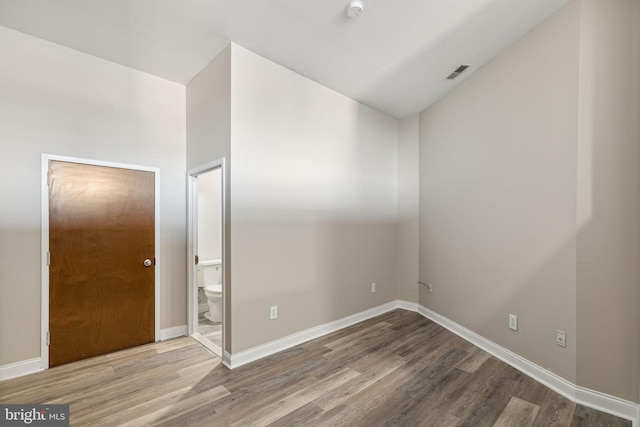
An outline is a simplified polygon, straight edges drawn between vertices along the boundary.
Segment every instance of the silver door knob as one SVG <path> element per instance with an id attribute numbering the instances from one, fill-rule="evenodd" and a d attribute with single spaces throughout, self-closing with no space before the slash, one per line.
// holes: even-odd
<path id="1" fill-rule="evenodd" d="M 152 261 L 149 259 L 145 259 L 143 263 L 145 267 L 148 267 L 152 265 Z"/>

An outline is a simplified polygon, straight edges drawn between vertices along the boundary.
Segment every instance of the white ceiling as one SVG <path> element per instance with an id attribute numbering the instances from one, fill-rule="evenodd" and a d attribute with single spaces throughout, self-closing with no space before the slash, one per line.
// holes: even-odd
<path id="1" fill-rule="evenodd" d="M 420 112 L 498 53 L 539 24 L 569 0 L 365 0 L 365 11 L 359 18 L 349 19 L 344 10 L 347 0 L 0 0 L 0 25 L 183 84 L 187 83 L 232 41 L 341 93 L 397 118 L 401 118 Z M 471 68 L 455 81 L 444 80 L 459 64 L 470 64 Z"/>

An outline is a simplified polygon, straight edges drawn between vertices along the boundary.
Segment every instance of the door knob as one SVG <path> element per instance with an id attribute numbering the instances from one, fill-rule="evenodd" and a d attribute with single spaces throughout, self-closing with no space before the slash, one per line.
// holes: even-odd
<path id="1" fill-rule="evenodd" d="M 143 263 L 145 267 L 148 267 L 152 265 L 154 263 L 149 259 L 145 259 Z"/>

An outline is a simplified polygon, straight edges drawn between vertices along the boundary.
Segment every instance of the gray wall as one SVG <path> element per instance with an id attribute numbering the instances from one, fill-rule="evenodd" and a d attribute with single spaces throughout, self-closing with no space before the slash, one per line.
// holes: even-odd
<path id="1" fill-rule="evenodd" d="M 580 101 L 578 162 L 577 317 L 577 380 L 579 385 L 639 402 L 640 327 L 639 286 L 639 183 L 640 159 L 640 2 L 635 0 L 582 0 L 581 4 L 580 59 Z"/>
<path id="2" fill-rule="evenodd" d="M 578 385 L 633 401 L 639 402 L 639 251 L 640 37 L 640 2 L 629 0 L 575 0 L 473 75 L 420 116 L 420 278 L 435 285 L 433 295 L 420 290 L 420 303 Z M 555 345 L 555 329 L 567 331 L 567 349 Z M 519 315 L 519 332 L 507 329 L 507 314 Z"/>
<path id="3" fill-rule="evenodd" d="M 147 166 L 160 168 L 161 229 L 160 234 L 161 308 L 161 328 L 184 325 L 186 317 L 185 257 L 186 243 L 185 212 L 185 87 L 180 85 L 13 31 L 0 26 L 0 44 L 2 48 L 2 62 L 0 69 L 0 166 L 4 178 L 0 182 L 0 358 L 0 366 L 40 356 L 41 232 L 41 153 Z"/>
<path id="4" fill-rule="evenodd" d="M 446 96 L 420 115 L 420 280 L 433 284 L 433 294 L 420 290 L 420 304 L 575 383 L 576 331 L 576 169 L 578 102 L 578 56 L 579 6 L 573 2 L 468 78 Z M 555 342 L 556 328 L 567 331 L 567 348 L 560 348 Z M 519 329 L 516 333 L 508 328 L 508 313 L 518 315 Z"/>
<path id="5" fill-rule="evenodd" d="M 219 159 L 230 156 L 231 120 L 231 47 L 229 46 L 219 54 L 195 77 L 188 84 L 186 88 L 187 157 L 187 169 L 193 169 Z"/>
<path id="6" fill-rule="evenodd" d="M 396 299 L 414 303 L 418 302 L 419 239 L 419 120 L 419 116 L 415 115 L 399 121 L 398 134 L 398 168 L 397 181 L 398 203 L 396 247 Z"/>
<path id="7" fill-rule="evenodd" d="M 224 321 L 225 335 L 224 350 L 231 351 L 231 296 L 232 292 L 231 277 L 230 188 L 230 180 L 231 160 L 230 156 L 231 132 L 231 45 L 219 54 L 195 77 L 188 84 L 186 90 L 186 135 L 187 169 L 190 170 L 224 158 L 226 162 L 224 174 L 225 187 L 224 202 L 225 215 L 224 266 L 223 265 L 225 283 L 224 294 L 225 302 Z"/>
<path id="8" fill-rule="evenodd" d="M 232 255 L 232 329 L 234 353 L 388 302 L 395 298 L 397 139 L 398 122 L 236 45 L 232 45 L 231 209 Z M 279 305 L 279 318 L 269 321 L 270 305 Z M 377 283 L 377 293 L 370 293 L 371 282 Z"/>
<path id="9" fill-rule="evenodd" d="M 226 280 L 226 350 L 235 353 L 393 300 L 396 292 L 396 239 L 397 121 L 358 103 L 236 45 L 232 44 L 187 85 L 187 155 L 189 167 L 193 168 L 221 157 L 227 157 Z M 279 305 L 279 318 L 269 322 L 270 305 Z M 377 283 L 377 293 L 370 293 L 371 282 Z"/>

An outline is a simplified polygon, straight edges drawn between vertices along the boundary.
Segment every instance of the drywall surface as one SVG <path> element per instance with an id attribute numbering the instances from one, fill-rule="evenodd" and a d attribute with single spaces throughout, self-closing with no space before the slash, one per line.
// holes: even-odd
<path id="1" fill-rule="evenodd" d="M 40 356 L 41 232 L 41 153 L 153 167 L 160 168 L 161 231 L 160 235 L 161 303 L 161 328 L 184 325 L 186 317 L 185 254 L 186 244 L 185 211 L 186 202 L 185 157 L 185 87 L 177 84 L 0 27 L 0 43 L 3 57 L 0 66 L 0 164 L 4 179 L 0 183 L 0 331 L 0 366 Z"/>
<path id="2" fill-rule="evenodd" d="M 216 161 L 224 159 L 224 233 L 224 251 L 223 255 L 224 285 L 224 330 L 224 345 L 226 351 L 230 351 L 231 339 L 231 273 L 231 262 L 230 247 L 231 243 L 230 224 L 230 172 L 231 168 L 230 157 L 231 133 L 231 45 L 219 54 L 186 86 L 187 160 L 188 170 L 192 170 Z"/>
<path id="3" fill-rule="evenodd" d="M 190 81 L 186 88 L 187 140 L 187 169 L 191 170 L 203 165 L 229 156 L 230 139 L 231 89 L 230 71 L 231 50 L 229 46 L 219 54 L 195 77 Z"/>
<path id="4" fill-rule="evenodd" d="M 397 121 L 354 101 L 236 45 L 232 45 L 231 106 L 232 163 L 231 174 L 232 294 L 232 348 L 234 353 L 388 302 L 395 298 L 397 171 Z M 269 307 L 278 305 L 278 319 L 269 320 Z M 371 283 L 376 283 L 377 293 L 371 293 Z"/>
<path id="5" fill-rule="evenodd" d="M 577 288 L 577 381 L 579 385 L 637 402 L 640 398 L 638 378 L 640 365 L 639 318 L 639 219 L 640 124 L 640 2 L 632 0 L 581 0 L 580 53 L 580 90 L 578 191 Z"/>
<path id="6" fill-rule="evenodd" d="M 399 121 L 398 136 L 398 210 L 396 268 L 396 299 L 418 303 L 419 239 L 419 152 L 419 116 L 416 115 Z"/>
<path id="7" fill-rule="evenodd" d="M 420 287 L 420 304 L 441 314 L 498 344 L 571 381 L 575 382 L 576 330 L 576 169 L 578 102 L 578 40 L 579 6 L 571 3 L 468 78 L 446 96 L 420 115 L 420 280 L 433 284 L 433 294 Z M 560 348 L 555 342 L 556 328 L 567 332 L 567 348 Z M 508 329 L 509 313 L 519 316 L 518 332 Z"/>

